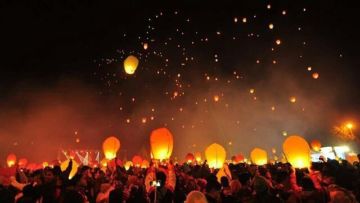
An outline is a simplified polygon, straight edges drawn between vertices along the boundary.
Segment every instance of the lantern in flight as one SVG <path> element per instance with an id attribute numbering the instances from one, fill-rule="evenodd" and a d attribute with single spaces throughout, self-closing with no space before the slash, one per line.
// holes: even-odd
<path id="1" fill-rule="evenodd" d="M 150 136 L 151 156 L 154 159 L 160 160 L 169 159 L 172 153 L 173 147 L 173 137 L 170 131 L 166 128 L 158 128 L 160 129 L 153 130 Z"/>
<path id="2" fill-rule="evenodd" d="M 131 75 L 135 73 L 136 70 L 139 63 L 139 60 L 137 59 L 138 58 L 132 55 L 129 55 L 124 61 L 124 69 L 126 73 Z"/>
<path id="3" fill-rule="evenodd" d="M 257 165 L 263 165 L 267 163 L 267 152 L 264 150 L 259 148 L 255 148 L 251 151 L 250 155 L 251 161 Z"/>
<path id="4" fill-rule="evenodd" d="M 283 151 L 288 161 L 293 167 L 298 168 L 306 168 L 310 166 L 310 149 L 309 145 L 305 139 L 301 137 L 296 135 L 292 135 L 285 140 L 283 144 Z"/>
<path id="5" fill-rule="evenodd" d="M 192 153 L 188 153 L 185 157 L 185 161 L 188 163 L 192 163 L 193 162 L 195 158 L 193 154 Z"/>
<path id="6" fill-rule="evenodd" d="M 226 152 L 224 148 L 220 145 L 216 143 L 214 143 L 212 144 L 206 148 L 205 152 L 205 156 L 207 161 L 210 168 L 214 168 L 219 169 L 217 168 L 222 168 L 226 158 Z"/>
<path id="7" fill-rule="evenodd" d="M 108 137 L 103 143 L 103 152 L 106 158 L 106 159 L 110 160 L 115 158 L 116 156 L 117 151 L 120 149 L 120 142 L 116 137 L 112 136 L 110 137 Z"/>
<path id="8" fill-rule="evenodd" d="M 311 142 L 311 146 L 313 150 L 317 152 L 320 151 L 321 145 L 320 141 L 318 140 L 314 140 Z"/>
<path id="9" fill-rule="evenodd" d="M 142 159 L 139 155 L 135 155 L 132 159 L 132 162 L 135 167 L 140 167 L 142 163 L 143 160 Z"/>
<path id="10" fill-rule="evenodd" d="M 7 163 L 8 167 L 11 167 L 15 165 L 16 161 L 16 159 L 17 159 L 15 154 L 12 153 L 8 155 L 7 158 Z"/>

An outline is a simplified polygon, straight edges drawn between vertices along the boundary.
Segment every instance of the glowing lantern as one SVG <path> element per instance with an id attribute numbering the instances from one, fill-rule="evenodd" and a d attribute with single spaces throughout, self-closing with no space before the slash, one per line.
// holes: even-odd
<path id="1" fill-rule="evenodd" d="M 106 158 L 106 159 L 110 160 L 115 158 L 116 156 L 117 151 L 120 149 L 120 142 L 116 137 L 112 136 L 110 137 L 108 137 L 103 143 L 103 151 Z"/>
<path id="2" fill-rule="evenodd" d="M 233 156 L 232 160 L 236 165 L 236 163 L 240 163 L 240 162 L 244 161 L 244 156 L 241 154 L 237 154 L 239 155 Z"/>
<path id="3" fill-rule="evenodd" d="M 141 164 L 141 168 L 145 169 L 149 167 L 150 164 L 149 163 L 147 160 L 143 160 Z"/>
<path id="4" fill-rule="evenodd" d="M 144 43 L 143 46 L 144 50 L 147 50 L 148 48 L 148 43 Z"/>
<path id="5" fill-rule="evenodd" d="M 28 162 L 29 161 L 25 158 L 21 158 L 21 160 L 20 158 L 18 162 L 19 168 L 25 168 Z"/>
<path id="6" fill-rule="evenodd" d="M 319 140 L 314 140 L 311 142 L 311 146 L 313 150 L 318 152 L 320 150 L 321 146 L 321 144 Z"/>
<path id="7" fill-rule="evenodd" d="M 131 55 L 127 57 L 124 61 L 124 69 L 127 74 L 134 74 L 136 70 L 139 63 L 139 61 L 135 56 Z"/>
<path id="8" fill-rule="evenodd" d="M 9 154 L 7 157 L 7 163 L 8 167 L 11 167 L 15 165 L 16 161 L 16 159 L 17 159 L 15 154 Z"/>
<path id="9" fill-rule="evenodd" d="M 142 162 L 143 161 L 141 157 L 137 155 L 136 155 L 132 158 L 132 162 L 134 166 L 139 167 L 141 166 Z"/>
<path id="10" fill-rule="evenodd" d="M 72 160 L 72 168 L 71 170 L 68 178 L 70 179 L 75 176 L 75 175 L 77 172 L 79 166 L 75 160 Z M 69 164 L 70 160 L 70 159 L 63 161 L 60 166 L 61 170 L 61 171 L 65 171 Z"/>
<path id="11" fill-rule="evenodd" d="M 305 139 L 301 137 L 296 135 L 292 135 L 285 140 L 283 144 L 283 150 L 286 157 L 288 161 L 293 167 L 298 168 L 305 168 L 310 166 L 310 149 L 309 145 Z"/>
<path id="12" fill-rule="evenodd" d="M 42 167 L 44 168 L 49 166 L 49 163 L 45 161 L 45 162 L 42 163 Z"/>
<path id="13" fill-rule="evenodd" d="M 107 167 L 107 163 L 108 164 L 107 162 L 109 161 L 105 158 L 103 158 L 100 162 L 101 166 L 103 167 Z"/>
<path id="14" fill-rule="evenodd" d="M 163 160 L 165 159 L 169 159 L 172 153 L 173 147 L 173 137 L 171 133 L 168 129 L 164 128 L 160 128 L 153 131 L 152 132 L 150 136 L 151 155 L 153 159 Z"/>
<path id="15" fill-rule="evenodd" d="M 220 145 L 216 143 L 214 143 L 212 144 L 206 148 L 205 152 L 205 156 L 207 160 L 208 164 L 210 168 L 222 168 L 223 166 L 223 164 L 226 158 L 226 152 L 224 148 Z"/>
<path id="16" fill-rule="evenodd" d="M 259 148 L 255 148 L 251 151 L 250 155 L 251 161 L 257 165 L 263 165 L 267 163 L 267 152 L 264 150 Z"/>
<path id="17" fill-rule="evenodd" d="M 185 157 L 186 162 L 189 163 L 193 162 L 195 158 L 193 154 L 192 153 L 188 153 Z"/>
<path id="18" fill-rule="evenodd" d="M 201 153 L 200 152 L 196 152 L 194 156 L 196 161 L 199 162 L 202 160 L 201 155 Z"/>
<path id="19" fill-rule="evenodd" d="M 319 73 L 316 72 L 312 74 L 312 76 L 314 79 L 318 79 L 319 77 Z"/>
<path id="20" fill-rule="evenodd" d="M 280 45 L 281 44 L 281 40 L 279 39 L 278 39 L 275 41 L 277 45 Z"/>
<path id="21" fill-rule="evenodd" d="M 273 29 L 274 27 L 275 26 L 271 23 L 268 25 L 269 29 Z"/>
<path id="22" fill-rule="evenodd" d="M 358 162 L 359 160 L 356 154 L 354 153 L 349 153 L 346 155 L 346 159 L 349 163 L 353 164 L 354 162 Z"/>
<path id="23" fill-rule="evenodd" d="M 219 96 L 217 95 L 214 96 L 214 101 L 217 102 L 219 101 Z"/>
<path id="24" fill-rule="evenodd" d="M 127 161 L 124 166 L 125 170 L 129 170 L 132 165 L 133 167 L 133 163 L 131 161 Z"/>
<path id="25" fill-rule="evenodd" d="M 296 97 L 290 97 L 290 101 L 291 103 L 295 103 L 296 101 Z"/>

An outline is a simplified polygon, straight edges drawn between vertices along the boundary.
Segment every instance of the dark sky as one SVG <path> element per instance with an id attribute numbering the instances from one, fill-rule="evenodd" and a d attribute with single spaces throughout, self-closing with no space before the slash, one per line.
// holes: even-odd
<path id="1" fill-rule="evenodd" d="M 283 139 L 282 132 L 301 134 L 309 140 L 316 138 L 326 145 L 340 143 L 339 139 L 331 135 L 332 127 L 348 120 L 359 121 L 360 106 L 359 73 L 359 51 L 358 6 L 348 1 L 213 1 L 184 1 L 177 3 L 154 1 L 92 1 L 88 0 L 54 1 L 36 0 L 38 1 L 0 2 L 0 99 L 0 159 L 11 151 L 35 161 L 55 159 L 58 148 L 101 149 L 102 139 L 111 134 L 118 136 L 122 143 L 121 152 L 123 156 L 139 153 L 145 155 L 148 148 L 148 136 L 151 130 L 166 125 L 173 133 L 176 141 L 174 154 L 181 157 L 188 152 L 202 151 L 210 142 L 218 142 L 225 145 L 232 141 L 232 146 L 227 149 L 230 154 L 241 153 L 247 154 L 252 147 L 259 146 L 268 149 L 280 146 Z M 122 68 L 123 60 L 132 53 L 141 60 L 135 75 L 126 75 Z M 293 105 L 288 98 L 295 96 L 297 101 Z M 142 46 L 146 42 L 150 47 L 145 51 Z M 319 73 L 319 79 L 312 78 L 313 73 Z M 270 22 L 274 25 L 274 29 L 269 29 Z M 280 46 L 275 43 L 277 39 L 281 40 Z M 213 101 L 216 95 L 220 101 Z M 49 150 L 47 156 L 41 153 Z M 75 143 L 76 138 L 80 139 L 80 143 Z M 311 65 L 312 71 L 306 70 Z M 249 93 L 252 88 L 255 93 Z"/>

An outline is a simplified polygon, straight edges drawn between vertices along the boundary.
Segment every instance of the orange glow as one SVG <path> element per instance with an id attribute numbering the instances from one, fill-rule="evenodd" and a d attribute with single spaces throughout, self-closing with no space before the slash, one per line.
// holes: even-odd
<path id="1" fill-rule="evenodd" d="M 136 70 L 139 63 L 139 61 L 135 56 L 131 55 L 127 57 L 124 61 L 124 69 L 126 73 L 132 75 L 130 74 L 134 74 Z"/>
<path id="2" fill-rule="evenodd" d="M 224 148 L 220 145 L 216 143 L 214 143 L 212 144 L 206 148 L 205 152 L 205 156 L 207 161 L 210 168 L 222 168 L 226 158 L 226 152 Z"/>
<path id="3" fill-rule="evenodd" d="M 192 153 L 188 153 L 185 157 L 186 162 L 188 163 L 192 163 L 195 159 L 194 155 Z"/>
<path id="4" fill-rule="evenodd" d="M 172 153 L 173 147 L 173 137 L 170 131 L 166 128 L 160 128 L 153 131 L 152 132 L 150 136 L 151 156 L 155 159 L 160 160 L 169 159 Z"/>
<path id="5" fill-rule="evenodd" d="M 7 163 L 8 167 L 11 167 L 15 165 L 16 163 L 16 159 L 17 159 L 15 154 L 9 154 L 7 157 Z"/>
<path id="6" fill-rule="evenodd" d="M 134 166 L 139 167 L 141 166 L 143 160 L 142 160 L 141 156 L 137 155 L 135 155 L 132 159 L 132 164 L 133 162 Z"/>
<path id="7" fill-rule="evenodd" d="M 314 79 L 318 79 L 319 77 L 319 73 L 316 72 L 312 74 L 312 76 Z"/>
<path id="8" fill-rule="evenodd" d="M 346 124 L 346 128 L 351 129 L 353 129 L 354 126 L 353 125 L 351 122 L 349 122 Z"/>
<path id="9" fill-rule="evenodd" d="M 143 160 L 141 166 L 141 168 L 145 169 L 149 167 L 150 164 L 149 163 L 147 160 Z"/>
<path id="10" fill-rule="evenodd" d="M 267 163 L 267 152 L 264 150 L 259 148 L 255 148 L 251 151 L 250 156 L 251 160 L 254 164 L 259 165 L 263 165 Z"/>
<path id="11" fill-rule="evenodd" d="M 293 136 L 290 136 L 284 141 L 283 146 L 283 150 L 286 157 L 288 161 L 293 167 L 298 168 L 305 168 L 309 167 L 311 162 L 310 157 L 310 149 L 309 145 L 305 139 L 301 137 L 296 135 L 291 135 Z"/>
<path id="12" fill-rule="evenodd" d="M 318 152 L 319 150 L 320 152 L 321 144 L 319 140 L 314 140 L 311 142 L 311 146 L 313 150 Z"/>
<path id="13" fill-rule="evenodd" d="M 116 137 L 112 136 L 110 137 L 108 137 L 103 143 L 103 152 L 106 158 L 106 159 L 110 160 L 115 158 L 116 156 L 117 151 L 120 149 L 120 142 Z"/>

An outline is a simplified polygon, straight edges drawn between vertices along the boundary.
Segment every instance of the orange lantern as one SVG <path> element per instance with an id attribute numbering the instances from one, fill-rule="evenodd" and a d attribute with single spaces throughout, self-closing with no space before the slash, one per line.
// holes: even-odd
<path id="1" fill-rule="evenodd" d="M 15 165 L 16 161 L 16 159 L 17 159 L 15 154 L 12 153 L 8 155 L 7 158 L 7 163 L 8 167 L 11 167 Z"/>
<path id="2" fill-rule="evenodd" d="M 193 162 L 195 158 L 193 154 L 192 153 L 188 153 L 185 157 L 186 162 L 188 163 L 192 163 Z"/>
<path id="3" fill-rule="evenodd" d="M 167 159 L 171 156 L 173 148 L 173 137 L 169 130 L 166 128 L 160 128 L 153 131 L 152 132 L 150 136 L 151 155 L 153 159 L 162 160 Z"/>
<path id="4" fill-rule="evenodd" d="M 108 160 L 105 158 L 104 158 L 100 161 L 100 165 L 103 167 L 107 167 L 108 163 Z"/>
<path id="5" fill-rule="evenodd" d="M 201 162 L 202 158 L 201 157 L 201 153 L 200 152 L 196 152 L 194 156 L 196 161 L 199 162 Z"/>
<path id="6" fill-rule="evenodd" d="M 71 179 L 73 177 L 74 177 L 77 172 L 79 166 L 77 162 L 74 160 L 72 160 L 72 167 L 68 178 Z M 69 159 L 64 161 L 60 164 L 61 171 L 65 171 L 69 164 L 70 160 Z"/>
<path id="7" fill-rule="evenodd" d="M 135 155 L 132 159 L 132 162 L 135 167 L 140 167 L 142 163 L 142 159 L 139 155 Z"/>
<path id="8" fill-rule="evenodd" d="M 44 168 L 49 166 L 49 163 L 45 161 L 42 163 L 42 167 Z"/>
<path id="9" fill-rule="evenodd" d="M 241 154 L 237 154 L 239 155 L 233 156 L 232 161 L 235 163 L 239 163 L 244 161 L 244 156 Z"/>
<path id="10" fill-rule="evenodd" d="M 141 168 L 145 169 L 149 167 L 150 164 L 149 163 L 147 160 L 143 160 L 141 166 Z"/>
<path id="11" fill-rule="evenodd" d="M 120 149 L 120 142 L 116 137 L 112 136 L 110 137 L 108 137 L 103 143 L 103 151 L 106 158 L 106 159 L 110 160 L 115 158 L 116 156 L 117 151 Z"/>
<path id="12" fill-rule="evenodd" d="M 310 155 L 310 149 L 309 145 L 305 139 L 301 137 L 296 135 L 292 135 L 285 140 L 283 144 L 283 150 L 286 157 L 288 161 L 293 167 L 298 168 L 304 168 L 309 167 L 311 162 Z"/>
<path id="13" fill-rule="evenodd" d="M 259 165 L 263 165 L 267 163 L 267 152 L 264 150 L 260 148 L 255 148 L 251 151 L 250 156 L 251 160 L 254 164 Z"/>
<path id="14" fill-rule="evenodd" d="M 28 162 L 29 161 L 25 158 L 21 158 L 21 160 L 20 158 L 18 162 L 19 168 L 25 168 Z"/>
<path id="15" fill-rule="evenodd" d="M 358 162 L 359 160 L 357 156 L 357 154 L 353 153 L 349 153 L 346 155 L 346 159 L 349 163 L 353 164 L 354 162 Z"/>
<path id="16" fill-rule="evenodd" d="M 226 152 L 224 148 L 220 145 L 216 143 L 214 143 L 212 144 L 206 148 L 205 152 L 205 156 L 207 160 L 208 164 L 210 168 L 222 168 L 226 158 Z"/>
<path id="17" fill-rule="evenodd" d="M 126 73 L 131 75 L 134 74 L 138 66 L 139 62 L 138 58 L 132 55 L 129 55 L 124 61 L 124 69 Z"/>
<path id="18" fill-rule="evenodd" d="M 129 170 L 132 165 L 133 167 L 133 163 L 131 161 L 127 161 L 124 166 L 125 170 Z"/>
<path id="19" fill-rule="evenodd" d="M 313 150 L 318 152 L 319 150 L 320 152 L 321 144 L 319 140 L 314 140 L 311 142 L 311 146 Z"/>

